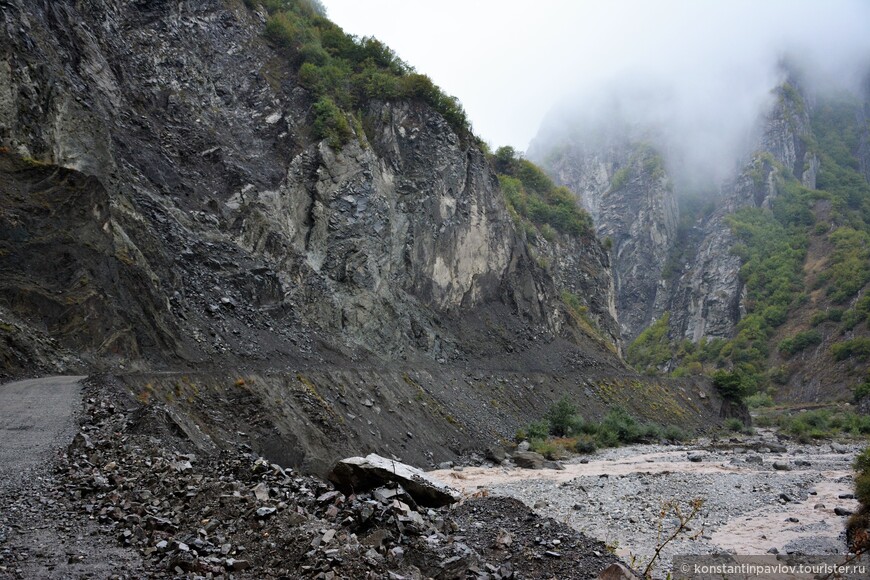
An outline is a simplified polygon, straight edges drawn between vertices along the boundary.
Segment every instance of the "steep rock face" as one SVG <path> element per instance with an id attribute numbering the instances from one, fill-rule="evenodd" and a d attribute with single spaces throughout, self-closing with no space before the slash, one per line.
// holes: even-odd
<path id="1" fill-rule="evenodd" d="M 870 75 L 865 80 L 862 93 L 863 102 L 863 106 L 858 113 L 857 126 L 863 128 L 860 132 L 858 149 L 854 152 L 859 163 L 860 169 L 866 180 L 870 181 Z"/>
<path id="2" fill-rule="evenodd" d="M 585 144 L 577 136 L 565 138 L 565 142 L 546 145 L 540 140 L 532 146 L 531 154 L 540 160 L 555 179 L 573 189 L 594 218 L 599 235 L 613 241 L 612 257 L 617 296 L 617 313 L 623 336 L 628 342 L 666 312 L 670 312 L 670 335 L 697 341 L 704 337 L 730 337 L 745 310 L 742 283 L 739 277 L 741 259 L 728 250 L 736 243 L 726 217 L 743 207 L 767 207 L 777 194 L 776 178 L 782 168 L 791 172 L 807 187 L 814 188 L 819 162 L 807 146 L 811 132 L 807 100 L 792 83 L 778 88 L 774 106 L 762 122 L 752 157 L 737 177 L 722 187 L 715 212 L 700 219 L 678 239 L 678 198 L 662 158 L 644 140 L 656 142 L 655 132 L 615 125 L 605 137 L 593 131 Z"/>
<path id="3" fill-rule="evenodd" d="M 610 240 L 617 299 L 616 306 L 622 336 L 627 342 L 632 340 L 656 317 L 655 304 L 662 299 L 661 275 L 676 233 L 678 209 L 672 186 L 660 156 L 652 147 L 640 142 L 614 140 L 608 140 L 601 150 L 587 144 L 573 143 L 563 149 L 559 155 L 547 155 L 544 162 L 557 180 L 577 193 L 581 202 L 593 217 L 599 237 Z"/>
<path id="4" fill-rule="evenodd" d="M 615 284 L 609 253 L 597 240 L 585 240 L 557 233 L 549 239 L 541 235 L 534 237 L 532 251 L 537 253 L 545 262 L 549 273 L 557 290 L 565 297 L 565 292 L 569 294 L 568 301 L 578 301 L 583 312 L 572 312 L 573 316 L 580 318 L 580 324 L 591 338 L 599 340 L 609 348 L 614 347 L 617 353 L 621 353 L 622 335 L 618 323 L 618 319 Z"/>
<path id="5" fill-rule="evenodd" d="M 21 156 L 76 172 L 89 194 L 103 187 L 98 218 L 108 244 L 100 252 L 143 273 L 128 295 L 121 293 L 118 325 L 92 325 L 89 341 L 71 333 L 66 344 L 84 345 L 98 355 L 111 351 L 130 358 L 179 356 L 196 360 L 228 352 L 258 358 L 265 347 L 291 352 L 312 338 L 292 335 L 287 327 L 311 327 L 340 340 L 336 347 L 403 357 L 409 342 L 426 357 L 457 356 L 456 340 L 435 329 L 437 313 L 448 315 L 495 300 L 509 302 L 525 319 L 553 337 L 564 321 L 555 297 L 513 230 L 494 178 L 481 152 L 462 144 L 442 117 L 422 105 L 374 103 L 364 112 L 371 139 L 362 134 L 340 152 L 309 138 L 309 104 L 304 91 L 292 84 L 293 75 L 260 38 L 263 16 L 228 2 L 142 4 L 108 0 L 84 7 L 71 2 L 49 2 L 37 9 L 15 2 L 4 10 L 6 34 L 0 71 L 11 90 L 0 99 L 0 136 L 4 145 Z M 172 300 L 154 299 L 141 314 L 129 307 L 148 285 Z M 251 325 L 263 331 L 258 340 L 245 340 Z M 64 202 L 85 204 L 70 190 Z M 92 260 L 84 268 L 94 272 L 103 266 Z M 27 314 L 27 301 L 19 301 L 20 313 Z M 104 287 L 98 276 L 91 289 Z"/>
<path id="6" fill-rule="evenodd" d="M 771 201 L 777 194 L 777 176 L 781 167 L 790 170 L 807 188 L 814 188 L 818 163 L 817 158 L 806 147 L 811 130 L 806 101 L 789 85 L 779 89 L 776 103 L 765 119 L 753 156 L 736 179 L 724 186 L 718 209 L 699 227 L 697 251 L 684 267 L 682 275 L 674 287 L 672 298 L 664 308 L 672 312 L 670 322 L 672 336 L 684 337 L 696 342 L 705 337 L 727 338 L 731 336 L 737 323 L 745 312 L 743 285 L 739 276 L 741 260 L 729 250 L 737 243 L 725 218 L 742 207 L 769 207 Z"/>
<path id="7" fill-rule="evenodd" d="M 602 341 L 593 340 L 560 299 L 562 286 L 581 296 L 589 318 L 615 337 L 608 259 L 597 243 L 587 247 L 568 238 L 554 242 L 572 248 L 549 272 L 538 263 L 507 212 L 495 176 L 477 145 L 462 141 L 440 115 L 419 102 L 368 102 L 353 139 L 338 152 L 312 136 L 312 96 L 298 85 L 293 67 L 262 39 L 265 16 L 234 0 L 189 2 L 11 0 L 0 5 L 0 239 L 0 374 L 97 369 L 120 375 L 118 386 L 144 406 L 144 419 L 165 423 L 205 451 L 240 439 L 267 457 L 321 471 L 340 454 L 375 451 L 404 456 L 420 464 L 487 444 L 544 415 L 549 405 L 567 393 L 598 417 L 612 404 L 690 427 L 707 426 L 722 405 L 704 381 L 640 383 Z"/>

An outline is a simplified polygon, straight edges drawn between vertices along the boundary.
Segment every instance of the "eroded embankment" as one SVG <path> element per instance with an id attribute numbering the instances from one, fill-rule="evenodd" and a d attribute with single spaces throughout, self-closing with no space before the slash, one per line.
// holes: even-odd
<path id="1" fill-rule="evenodd" d="M 661 382 L 631 375 L 599 378 L 590 375 L 451 368 L 373 368 L 339 366 L 289 370 L 229 371 L 221 373 L 156 373 L 124 376 L 113 379 L 116 386 L 145 407 L 157 408 L 171 429 L 180 428 L 201 450 L 209 451 L 233 442 L 247 443 L 257 452 L 279 464 L 322 474 L 339 458 L 374 452 L 426 468 L 482 448 L 496 441 L 512 438 L 517 429 L 543 416 L 554 402 L 567 393 L 594 419 L 616 405 L 645 420 L 663 421 L 696 432 L 719 422 L 722 403 L 707 383 L 675 380 Z"/>

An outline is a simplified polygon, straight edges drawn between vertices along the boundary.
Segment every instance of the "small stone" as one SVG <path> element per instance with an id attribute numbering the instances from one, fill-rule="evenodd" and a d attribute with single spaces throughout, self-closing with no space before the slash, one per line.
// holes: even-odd
<path id="1" fill-rule="evenodd" d="M 773 554 L 775 554 L 774 555 L 779 553 L 778 549 L 776 547 L 772 547 L 766 551 L 768 552 L 766 553 Z"/>
<path id="2" fill-rule="evenodd" d="M 799 523 L 799 519 L 795 517 L 789 517 L 784 521 L 791 523 Z"/>
<path id="3" fill-rule="evenodd" d="M 776 461 L 772 464 L 774 469 L 780 471 L 789 471 L 793 468 L 791 466 L 788 462 L 780 461 Z"/>
<path id="4" fill-rule="evenodd" d="M 826 509 L 826 508 L 825 504 L 821 503 L 818 503 L 814 505 L 814 509 Z"/>
<path id="5" fill-rule="evenodd" d="M 854 512 L 850 510 L 839 506 L 834 508 L 834 513 L 838 516 L 844 517 L 849 516 L 851 516 Z"/>
<path id="6" fill-rule="evenodd" d="M 485 458 L 493 462 L 493 463 L 500 464 L 506 459 L 506 455 L 505 451 L 502 447 L 498 446 L 491 446 L 486 449 L 485 454 Z"/>
<path id="7" fill-rule="evenodd" d="M 333 501 L 338 497 L 343 495 L 341 492 L 333 490 L 325 493 L 319 496 L 316 501 L 319 503 L 328 503 Z"/>
<path id="8" fill-rule="evenodd" d="M 557 558 L 561 558 L 561 553 L 554 551 L 546 551 L 545 554 L 546 555 L 550 557 Z"/>
<path id="9" fill-rule="evenodd" d="M 261 519 L 264 519 L 274 514 L 277 510 L 273 507 L 261 507 L 256 510 L 256 516 Z"/>
<path id="10" fill-rule="evenodd" d="M 269 498 L 269 488 L 265 483 L 261 482 L 255 486 L 253 490 L 254 494 L 258 501 L 267 501 Z"/>
<path id="11" fill-rule="evenodd" d="M 178 472 L 182 472 L 187 471 L 192 469 L 192 465 L 190 461 L 184 460 L 186 461 L 175 461 L 171 463 L 173 469 Z"/>
<path id="12" fill-rule="evenodd" d="M 240 571 L 245 570 L 250 568 L 250 563 L 246 560 L 242 560 L 231 558 L 227 558 L 224 563 L 224 567 L 228 570 L 233 571 Z"/>

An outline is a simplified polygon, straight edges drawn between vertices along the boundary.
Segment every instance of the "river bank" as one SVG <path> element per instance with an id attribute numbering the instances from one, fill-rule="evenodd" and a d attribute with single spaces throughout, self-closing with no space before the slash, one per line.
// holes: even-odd
<path id="1" fill-rule="evenodd" d="M 804 445 L 779 440 L 772 430 L 759 430 L 756 434 L 736 436 L 722 441 L 703 439 L 688 445 L 635 445 L 605 450 L 564 462 L 565 470 L 527 470 L 510 466 L 478 467 L 434 471 L 431 475 L 467 493 L 482 493 L 515 497 L 538 511 L 606 543 L 621 557 L 642 569 L 652 556 L 659 541 L 659 527 L 667 534 L 677 523 L 672 513 L 661 517 L 662 502 L 675 501 L 685 509 L 695 497 L 705 501 L 697 518 L 690 523 L 689 539 L 683 537 L 669 544 L 663 551 L 657 574 L 665 573 L 674 554 L 706 554 L 728 551 L 739 554 L 760 554 L 775 550 L 781 553 L 836 554 L 846 553 L 844 526 L 847 514 L 858 507 L 852 496 L 853 478 L 851 464 L 864 445 L 860 442 L 828 442 Z"/>

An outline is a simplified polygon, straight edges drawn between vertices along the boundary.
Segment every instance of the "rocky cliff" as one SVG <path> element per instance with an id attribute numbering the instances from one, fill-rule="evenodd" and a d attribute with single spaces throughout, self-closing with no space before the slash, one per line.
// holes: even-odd
<path id="1" fill-rule="evenodd" d="M 667 160 L 658 152 L 667 148 L 660 136 L 661 128 L 630 125 L 609 120 L 596 127 L 565 133 L 558 142 L 548 142 L 545 133 L 535 141 L 529 152 L 560 182 L 575 191 L 594 219 L 600 236 L 612 240 L 612 256 L 617 295 L 617 314 L 624 338 L 629 341 L 666 312 L 670 312 L 670 334 L 694 340 L 731 336 L 745 308 L 741 303 L 740 258 L 724 250 L 736 244 L 725 217 L 744 206 L 767 207 L 776 195 L 778 167 L 786 167 L 809 188 L 814 187 L 818 161 L 807 148 L 811 131 L 806 102 L 790 84 L 780 89 L 773 109 L 767 113 L 756 136 L 753 155 L 742 171 L 715 196 L 717 210 L 698 219 L 680 240 L 677 230 L 681 218 L 677 198 L 687 193 L 675 190 Z"/>
<path id="2" fill-rule="evenodd" d="M 660 300 L 662 271 L 675 240 L 678 212 L 675 194 L 660 154 L 649 143 L 612 135 L 606 145 L 575 142 L 560 149 L 559 154 L 548 156 L 546 162 L 551 173 L 576 193 L 595 221 L 598 235 L 611 246 L 616 294 L 616 308 L 622 337 L 629 343 L 662 311 L 656 312 L 655 305 Z"/>
<path id="3" fill-rule="evenodd" d="M 751 158 L 735 179 L 723 186 L 717 209 L 704 222 L 697 225 L 697 250 L 692 259 L 682 266 L 683 273 L 674 287 L 673 296 L 663 308 L 671 312 L 672 333 L 697 342 L 702 338 L 727 338 L 733 335 L 736 325 L 746 311 L 745 296 L 740 276 L 741 258 L 730 251 L 737 243 L 726 217 L 744 207 L 768 208 L 778 193 L 778 178 L 782 178 L 784 170 L 790 172 L 808 188 L 815 188 L 815 175 L 819 163 L 814 153 L 807 150 L 811 130 L 807 102 L 789 83 L 777 89 L 775 106 L 764 118 Z"/>
<path id="4" fill-rule="evenodd" d="M 584 297 L 590 318 L 613 325 L 607 258 L 602 253 L 566 258 L 553 273 L 539 265 L 508 213 L 497 180 L 483 151 L 430 106 L 416 99 L 369 100 L 353 117 L 352 137 L 341 148 L 317 136 L 312 94 L 298 83 L 298 63 L 265 40 L 266 11 L 237 1 L 173 2 L 102 0 L 90 3 L 14 0 L 0 3 L 0 133 L 3 210 L 0 214 L 0 312 L 5 373 L 18 374 L 79 368 L 120 374 L 119 383 L 145 405 L 167 405 L 170 421 L 204 446 L 245 430 L 255 448 L 311 468 L 322 468 L 338 454 L 371 450 L 401 454 L 422 463 L 484 444 L 543 414 L 551 402 L 566 393 L 587 399 L 591 415 L 605 411 L 608 401 L 625 400 L 629 408 L 644 411 L 644 397 L 630 397 L 632 376 L 602 341 L 594 340 L 561 299 L 561 284 Z M 649 393 L 676 422 L 699 425 L 718 412 L 715 396 L 684 408 L 682 403 L 709 388 L 700 382 Z M 621 377 L 618 388 L 604 386 L 604 377 Z M 208 423 L 215 412 L 227 425 Z"/>
<path id="5" fill-rule="evenodd" d="M 407 344 L 430 357 L 455 357 L 456 349 L 436 330 L 434 318 L 502 299 L 541 330 L 555 336 L 563 324 L 552 297 L 516 235 L 482 152 L 462 145 L 445 120 L 423 105 L 375 102 L 364 113 L 369 130 L 339 151 L 310 138 L 310 108 L 291 71 L 259 38 L 263 15 L 220 2 L 169 4 L 108 2 L 92 9 L 77 9 L 73 3 L 49 3 L 40 11 L 13 4 L 6 9 L 5 86 L 10 88 L 2 119 L 4 145 L 23 160 L 9 163 L 8 175 L 58 194 L 84 192 L 75 203 L 95 240 L 71 240 L 135 273 L 140 283 L 126 289 L 132 276 L 119 272 L 114 296 L 99 295 L 109 280 L 75 279 L 96 294 L 93 309 L 56 307 L 77 320 L 57 322 L 68 345 L 126 357 L 179 355 L 195 360 L 229 351 L 256 357 L 268 348 L 238 338 L 243 327 L 256 327 L 271 348 L 305 351 L 310 338 L 287 327 L 316 322 L 319 331 L 342 337 L 338 348 L 363 348 L 395 358 L 406 356 Z M 74 273 L 100 268 L 68 247 L 70 273 L 61 280 L 39 282 L 60 292 L 46 301 L 78 306 L 84 302 L 71 298 Z M 128 306 L 152 293 L 145 313 Z M 78 319 L 106 318 L 83 329 Z M 44 205 L 55 208 L 62 199 L 45 199 Z M 23 299 L 19 309 L 36 307 Z M 49 267 L 47 278 L 61 274 Z M 21 210 L 26 220 L 35 212 Z"/>
<path id="6" fill-rule="evenodd" d="M 732 176 L 714 193 L 699 194 L 683 187 L 688 180 L 679 177 L 667 158 L 657 164 L 646 141 L 658 144 L 654 127 L 643 131 L 609 122 L 605 139 L 596 131 L 563 132 L 562 141 L 544 141 L 546 131 L 531 150 L 557 180 L 570 185 L 595 217 L 599 234 L 613 240 L 612 258 L 618 296 L 617 314 L 625 336 L 638 338 L 628 353 L 633 363 L 648 371 L 700 373 L 726 369 L 745 379 L 749 391 L 756 387 L 783 401 L 850 400 L 853 390 L 867 384 L 867 290 L 870 274 L 866 260 L 866 229 L 870 214 L 870 191 L 866 171 L 867 148 L 866 95 L 830 95 L 818 87 L 812 88 L 793 70 L 772 92 L 770 106 L 761 117 L 745 158 Z"/>

